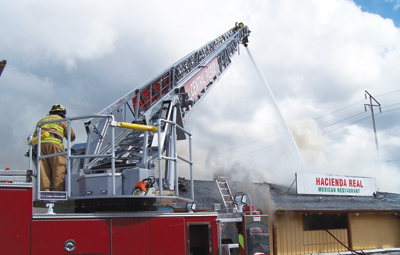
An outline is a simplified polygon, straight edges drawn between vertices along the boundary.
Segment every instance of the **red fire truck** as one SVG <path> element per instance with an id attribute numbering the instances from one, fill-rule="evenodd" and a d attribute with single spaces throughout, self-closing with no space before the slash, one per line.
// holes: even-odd
<path id="1" fill-rule="evenodd" d="M 226 209 L 215 212 L 198 212 L 195 207 L 191 134 L 183 127 L 184 119 L 192 109 L 210 90 L 229 67 L 233 57 L 241 44 L 247 47 L 250 30 L 240 22 L 234 27 L 174 64 L 161 73 L 124 96 L 97 114 L 65 118 L 69 130 L 74 122 L 83 121 L 87 135 L 86 143 L 71 145 L 68 138 L 65 153 L 41 156 L 40 149 L 41 139 L 28 137 L 29 149 L 27 155 L 30 163 L 27 170 L 0 170 L 0 254 L 52 254 L 142 254 L 162 255 L 171 254 L 199 255 L 208 254 L 269 254 L 269 233 L 267 216 L 254 213 L 250 198 L 246 193 L 233 196 L 226 182 L 217 182 Z M 66 154 L 67 166 L 65 191 L 53 189 L 40 190 L 40 159 Z M 178 177 L 181 173 L 189 175 L 188 192 L 181 192 Z M 187 211 L 171 210 L 171 204 L 180 205 Z M 37 165 L 32 159 L 32 149 L 37 148 Z M 42 125 L 55 122 L 50 120 L 37 127 L 40 134 Z M 244 207 L 247 199 L 249 206 L 246 214 Z M 176 148 L 182 148 L 182 142 L 186 152 Z"/>

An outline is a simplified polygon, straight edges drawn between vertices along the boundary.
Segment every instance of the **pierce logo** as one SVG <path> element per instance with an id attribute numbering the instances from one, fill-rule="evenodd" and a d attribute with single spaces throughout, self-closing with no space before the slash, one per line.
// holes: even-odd
<path id="1" fill-rule="evenodd" d="M 68 252 L 73 252 L 76 248 L 76 242 L 74 240 L 71 239 L 67 240 L 64 244 L 64 249 Z"/>

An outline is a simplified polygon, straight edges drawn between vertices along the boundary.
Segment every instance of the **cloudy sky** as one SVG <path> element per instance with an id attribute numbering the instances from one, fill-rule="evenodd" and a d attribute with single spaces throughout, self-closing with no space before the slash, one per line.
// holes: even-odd
<path id="1" fill-rule="evenodd" d="M 37 121 L 45 115 L 53 104 L 59 103 L 67 108 L 69 117 L 96 113 L 159 73 L 189 53 L 230 29 L 236 21 L 243 21 L 252 31 L 248 49 L 241 47 L 239 55 L 234 57 L 232 66 L 202 103 L 192 111 L 186 120 L 186 128 L 193 133 L 196 179 L 211 179 L 215 172 L 222 173 L 235 179 L 247 179 L 291 185 L 296 172 L 302 172 L 375 177 L 379 191 L 400 192 L 400 139 L 399 135 L 400 109 L 400 2 L 396 0 L 324 0 L 269 0 L 245 2 L 236 0 L 191 2 L 183 1 L 55 1 L 45 0 L 36 1 L 22 0 L 10 1 L 0 0 L 2 20 L 0 24 L 0 59 L 7 59 L 7 66 L 0 78 L 1 108 L 0 137 L 0 168 L 25 169 L 28 161 L 23 155 L 28 150 L 26 139 L 33 132 Z M 369 98 L 365 99 L 366 90 L 380 104 L 382 112 L 374 105 L 377 138 L 375 142 L 371 110 Z M 85 142 L 83 123 L 73 123 L 78 136 L 77 142 Z"/>

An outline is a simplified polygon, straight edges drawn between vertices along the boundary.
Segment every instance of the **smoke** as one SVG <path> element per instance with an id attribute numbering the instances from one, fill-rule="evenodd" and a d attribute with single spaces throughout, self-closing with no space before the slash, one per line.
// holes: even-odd
<path id="1" fill-rule="evenodd" d="M 271 196 L 270 190 L 270 186 L 268 184 L 264 183 L 260 184 L 256 184 L 256 185 L 248 179 L 246 179 L 242 182 L 240 182 L 240 187 L 242 191 L 243 192 L 247 193 L 251 197 L 252 203 L 252 204 L 255 208 L 255 210 L 260 211 L 261 214 L 267 214 L 273 216 L 274 214 L 275 208 L 275 204 Z"/>
<path id="2" fill-rule="evenodd" d="M 215 152 L 215 147 L 209 151 L 207 158 L 207 168 L 212 171 L 214 178 L 223 179 L 227 180 L 230 183 L 235 183 L 237 188 L 236 192 L 242 192 L 246 193 L 250 196 L 252 203 L 256 210 L 260 211 L 262 214 L 266 213 L 272 215 L 275 207 L 273 200 L 270 193 L 269 185 L 264 181 L 267 177 L 261 172 L 257 171 L 254 166 L 248 166 L 236 161 L 222 161 Z"/>
<path id="3" fill-rule="evenodd" d="M 305 119 L 301 120 L 293 121 L 289 124 L 289 126 L 298 147 L 305 162 L 305 163 L 317 166 L 321 166 L 326 164 L 326 158 L 324 152 L 325 145 L 325 141 L 319 129 L 317 124 L 314 120 L 310 119 Z"/>
<path id="4" fill-rule="evenodd" d="M 306 172 L 352 176 L 371 177 L 376 179 L 376 183 L 377 191 L 394 192 L 399 192 L 400 189 L 396 180 L 400 178 L 400 174 L 396 166 L 393 162 L 385 160 L 388 156 L 383 153 L 379 156 L 376 150 L 373 138 L 371 139 L 371 131 L 361 127 L 351 126 L 345 129 L 341 135 L 341 139 L 330 140 L 328 137 L 322 135 L 317 123 L 311 119 L 305 119 L 290 122 L 290 127 L 299 149 L 307 165 Z M 359 138 L 364 136 L 364 140 Z"/>
<path id="5" fill-rule="evenodd" d="M 218 152 L 217 147 L 213 146 L 208 149 L 209 150 L 199 152 L 197 149 L 193 156 L 192 161 L 200 163 L 195 165 L 194 179 L 198 180 L 203 179 L 210 180 L 215 178 L 227 180 L 229 184 L 235 186 L 234 190 L 237 192 L 242 192 L 247 193 L 250 197 L 254 208 L 264 214 L 274 215 L 273 214 L 275 206 L 272 197 L 271 197 L 269 185 L 264 181 L 269 177 L 264 174 L 268 172 L 257 171 L 255 165 L 247 165 L 235 160 L 225 160 Z M 185 143 L 177 143 L 178 154 L 187 157 L 187 147 Z M 187 170 L 179 170 L 179 176 L 187 178 L 189 177 Z M 180 162 L 178 166 L 179 169 L 185 169 L 184 163 Z"/>

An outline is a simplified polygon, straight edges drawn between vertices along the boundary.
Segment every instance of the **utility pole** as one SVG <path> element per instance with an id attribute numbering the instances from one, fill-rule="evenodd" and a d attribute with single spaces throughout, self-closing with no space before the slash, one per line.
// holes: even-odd
<path id="1" fill-rule="evenodd" d="M 365 90 L 365 99 L 368 99 L 369 96 L 370 103 L 368 104 L 364 104 L 364 108 L 366 112 L 367 110 L 367 106 L 370 108 L 372 116 L 373 126 L 375 137 L 376 148 L 378 156 L 378 160 L 379 158 L 379 150 L 377 137 L 375 121 L 374 112 L 374 107 L 379 107 L 380 113 L 382 112 L 381 109 L 381 104 L 369 93 Z M 377 104 L 373 104 L 373 100 L 375 103 Z"/>

